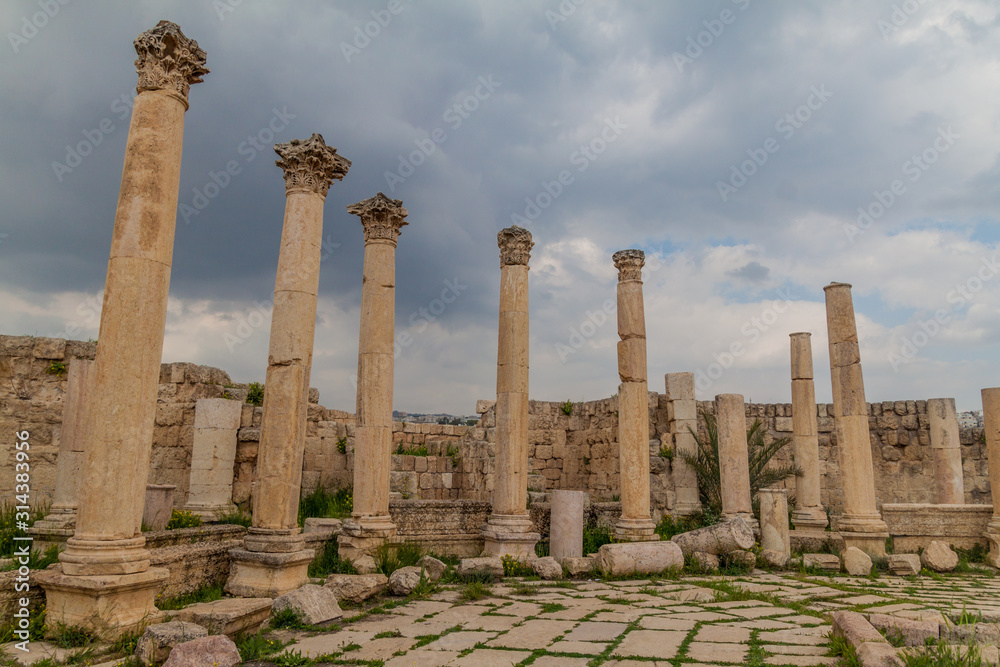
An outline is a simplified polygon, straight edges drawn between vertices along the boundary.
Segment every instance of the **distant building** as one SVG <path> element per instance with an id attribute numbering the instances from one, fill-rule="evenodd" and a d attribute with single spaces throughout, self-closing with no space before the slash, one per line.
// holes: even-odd
<path id="1" fill-rule="evenodd" d="M 968 411 L 957 414 L 960 428 L 966 428 L 983 427 L 984 423 L 982 413 L 981 411 Z"/>

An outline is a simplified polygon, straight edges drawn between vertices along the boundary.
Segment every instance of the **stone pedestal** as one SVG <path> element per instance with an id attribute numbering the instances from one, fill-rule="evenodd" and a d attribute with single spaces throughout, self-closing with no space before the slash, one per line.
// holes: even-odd
<path id="1" fill-rule="evenodd" d="M 697 410 L 694 383 L 694 374 L 689 372 L 665 374 L 665 382 L 669 428 L 673 440 L 674 454 L 671 467 L 676 497 L 674 513 L 679 516 L 683 516 L 698 512 L 702 509 L 700 500 L 697 476 L 694 470 L 684 459 L 684 455 L 697 456 L 697 442 L 692 432 L 697 432 Z"/>
<path id="2" fill-rule="evenodd" d="M 927 399 L 927 407 L 936 489 L 936 504 L 965 504 L 964 486 L 964 476 L 958 422 L 954 398 Z"/>
<path id="3" fill-rule="evenodd" d="M 173 23 L 163 21 L 136 39 L 138 83 L 127 143 L 102 307 L 98 347 L 95 361 L 76 529 L 60 556 L 61 570 L 41 571 L 35 578 L 47 592 L 47 623 L 53 628 L 61 624 L 83 626 L 106 633 L 134 626 L 137 619 L 155 616 L 154 591 L 166 576 L 165 571 L 152 570 L 140 530 L 153 433 L 179 187 L 184 117 L 190 85 L 199 82 L 207 71 L 204 52 Z"/>
<path id="4" fill-rule="evenodd" d="M 588 493 L 583 491 L 555 490 L 550 493 L 550 542 L 549 555 L 561 562 L 563 558 L 575 558 L 583 556 L 583 547 L 584 509 Z"/>
<path id="5" fill-rule="evenodd" d="M 838 525 L 846 547 L 855 546 L 874 558 L 884 557 L 888 530 L 877 509 L 867 407 L 864 390 L 857 332 L 850 284 L 832 283 L 825 288 L 827 321 L 836 430 L 839 448 L 844 500 L 844 513 Z"/>
<path id="6" fill-rule="evenodd" d="M 722 394 L 715 397 L 715 413 L 717 423 L 722 514 L 723 519 L 742 518 L 755 533 L 759 532 L 758 522 L 753 514 L 749 472 L 748 449 L 744 397 L 739 394 Z"/>
<path id="7" fill-rule="evenodd" d="M 407 212 L 401 201 L 378 195 L 348 207 L 348 212 L 359 216 L 364 229 L 365 242 L 359 347 L 354 473 L 354 504 L 351 518 L 344 522 L 343 531 L 338 539 L 340 557 L 353 560 L 393 538 L 397 532 L 388 512 L 391 461 L 394 358 L 395 249 Z"/>
<path id="8" fill-rule="evenodd" d="M 787 497 L 787 490 L 768 488 L 759 490 L 761 547 L 763 551 L 770 551 L 782 554 L 786 563 L 791 554 Z"/>
<path id="9" fill-rule="evenodd" d="M 147 484 L 142 523 L 147 530 L 156 531 L 165 529 L 171 518 L 173 507 L 175 485 L 157 485 Z"/>
<path id="10" fill-rule="evenodd" d="M 533 246 L 531 234 L 521 227 L 513 226 L 500 231 L 497 237 L 500 250 L 501 275 L 497 369 L 496 436 L 496 466 L 492 513 L 484 530 L 484 555 L 491 556 L 513 555 L 523 559 L 535 558 L 534 547 L 540 537 L 527 513 L 527 505 L 529 382 L 529 289 L 528 279 L 530 251 Z"/>
<path id="11" fill-rule="evenodd" d="M 813 362 L 811 344 L 811 334 L 807 332 L 790 333 L 792 407 L 793 413 L 793 442 L 794 462 L 802 471 L 802 476 L 795 478 L 796 492 L 796 506 L 791 517 L 796 530 L 821 532 L 828 526 L 828 518 L 821 501 L 821 487 L 818 444 L 818 424 L 813 375 Z"/>
<path id="12" fill-rule="evenodd" d="M 644 253 L 636 248 L 616 252 L 613 257 L 618 273 L 617 297 L 619 342 L 618 347 L 618 364 L 620 380 L 618 428 L 622 513 L 614 528 L 615 539 L 619 541 L 658 541 L 650 511 L 649 418 L 649 403 L 646 358 L 646 338 L 641 273 L 644 262 Z"/>
<path id="13" fill-rule="evenodd" d="M 235 511 L 235 506 L 232 502 L 232 490 L 237 443 L 243 404 L 239 401 L 224 399 L 200 399 L 196 402 L 191 469 L 188 499 L 183 509 L 196 514 L 205 522 L 212 522 L 221 514 Z"/>
<path id="14" fill-rule="evenodd" d="M 260 440 L 252 501 L 252 523 L 242 549 L 232 550 L 233 563 L 225 591 L 242 596 L 273 597 L 295 589 L 308 582 L 306 571 L 314 550 L 306 548 L 297 522 L 305 439 L 310 370 L 314 338 L 323 228 L 323 207 L 331 182 L 345 177 L 351 163 L 326 144 L 321 135 L 315 133 L 307 140 L 275 145 L 285 180 L 286 204 L 279 256 L 270 336 Z"/>
<path id="15" fill-rule="evenodd" d="M 985 388 L 981 390 L 984 420 L 984 432 L 986 440 L 990 482 L 992 491 L 993 509 L 993 514 L 985 533 L 990 548 L 989 559 L 993 566 L 1000 568 L 1000 388 Z"/>
<path id="16" fill-rule="evenodd" d="M 56 461 L 56 482 L 53 501 L 49 514 L 43 519 L 37 522 L 26 532 L 33 537 L 33 548 L 44 552 L 49 546 L 62 546 L 73 533 L 76 525 L 78 502 L 78 489 L 83 467 L 86 438 L 86 417 L 89 406 L 88 400 L 92 390 L 93 360 L 75 359 L 70 362 L 63 405 L 63 414 L 58 455 Z"/>

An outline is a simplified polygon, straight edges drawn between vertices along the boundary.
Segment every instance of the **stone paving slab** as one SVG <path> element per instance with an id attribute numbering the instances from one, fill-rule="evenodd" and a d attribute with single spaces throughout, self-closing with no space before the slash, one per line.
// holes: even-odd
<path id="1" fill-rule="evenodd" d="M 638 657 L 664 659 L 669 659 L 675 656 L 680 645 L 685 638 L 687 633 L 680 631 L 634 630 L 627 635 L 614 651 L 615 655 L 626 657 Z"/>

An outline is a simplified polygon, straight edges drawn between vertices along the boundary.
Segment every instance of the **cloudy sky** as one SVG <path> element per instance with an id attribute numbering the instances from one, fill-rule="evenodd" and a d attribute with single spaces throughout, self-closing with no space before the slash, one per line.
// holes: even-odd
<path id="1" fill-rule="evenodd" d="M 789 402 L 788 333 L 812 331 L 818 401 L 831 400 L 822 287 L 833 281 L 853 283 L 868 401 L 956 397 L 960 409 L 980 409 L 979 389 L 1000 384 L 1000 232 L 1000 7 L 986 0 L 620 2 L 581 0 L 175 1 L 6 0 L 0 8 L 5 43 L 0 52 L 0 332 L 95 339 L 136 73 L 132 39 L 164 18 L 175 22 L 207 52 L 210 74 L 190 91 L 164 359 L 221 366 L 238 381 L 263 380 L 285 188 L 270 145 L 318 132 L 354 164 L 327 196 L 313 378 L 327 407 L 353 408 L 363 247 L 361 226 L 345 207 L 380 191 L 404 201 L 410 216 L 397 247 L 397 341 L 395 409 L 471 413 L 476 399 L 494 396 L 499 268 L 496 231 L 515 222 L 531 230 L 531 395 L 543 400 L 595 400 L 617 392 L 613 251 L 633 247 L 646 251 L 645 291 L 650 389 L 662 392 L 664 372 L 696 371 L 700 400 L 735 391 L 757 402 Z M 230 161 L 238 173 L 220 177 Z"/>

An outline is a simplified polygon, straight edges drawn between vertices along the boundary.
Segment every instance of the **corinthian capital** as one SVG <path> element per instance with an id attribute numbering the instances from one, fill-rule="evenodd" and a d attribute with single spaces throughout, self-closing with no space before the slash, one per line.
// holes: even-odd
<path id="1" fill-rule="evenodd" d="M 293 140 L 289 143 L 275 144 L 274 149 L 281 159 L 277 160 L 275 164 L 283 169 L 286 186 L 286 195 L 294 191 L 314 192 L 325 198 L 333 180 L 342 180 L 351 165 L 351 161 L 337 154 L 336 149 L 327 145 L 321 135 L 315 133 L 307 140 Z"/>
<path id="2" fill-rule="evenodd" d="M 641 280 L 641 270 L 644 265 L 644 252 L 637 249 L 628 249 L 616 252 L 613 256 L 614 263 L 619 272 L 618 282 L 632 280 Z"/>
<path id="3" fill-rule="evenodd" d="M 160 21 L 154 28 L 140 34 L 134 41 L 134 46 L 138 56 L 135 64 L 138 75 L 137 92 L 165 89 L 176 93 L 186 102 L 191 84 L 202 82 L 202 76 L 210 71 L 206 66 L 206 54 L 198 45 L 196 41 L 185 36 L 177 24 L 167 21 Z"/>
<path id="4" fill-rule="evenodd" d="M 408 213 L 401 201 L 388 198 L 380 192 L 375 196 L 347 207 L 348 212 L 359 216 L 363 225 L 366 244 L 375 240 L 386 240 L 395 245 L 401 231 L 401 227 L 410 224 L 404 220 Z"/>
<path id="5" fill-rule="evenodd" d="M 530 258 L 530 254 L 533 244 L 531 233 L 527 230 L 517 226 L 511 226 L 500 231 L 497 236 L 500 253 L 501 266 L 517 264 L 522 265 L 527 265 Z"/>

